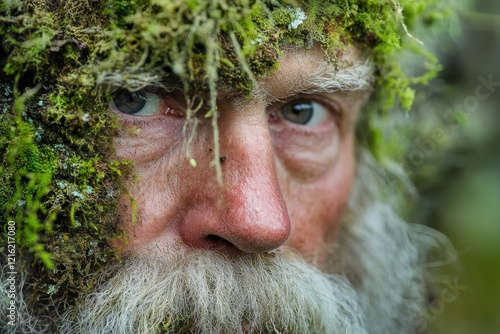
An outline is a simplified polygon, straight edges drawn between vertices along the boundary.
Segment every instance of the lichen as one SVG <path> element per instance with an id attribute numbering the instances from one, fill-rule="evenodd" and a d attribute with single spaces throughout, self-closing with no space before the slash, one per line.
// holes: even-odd
<path id="1" fill-rule="evenodd" d="M 379 83 L 376 108 L 386 109 L 398 100 L 409 109 L 414 93 L 410 86 L 427 81 L 438 68 L 434 59 L 407 32 L 406 25 L 410 26 L 418 17 L 429 22 L 435 17 L 432 1 L 389 0 L 309 1 L 235 0 L 153 0 L 57 1 L 43 0 L 11 1 L 0 4 L 0 56 L 1 75 L 0 80 L 0 207 L 6 221 L 13 219 L 18 223 L 18 243 L 23 255 L 22 269 L 26 272 L 32 293 L 43 306 L 37 309 L 40 314 L 53 315 L 76 303 L 92 290 L 101 271 L 108 264 L 119 260 L 109 243 L 122 235 L 116 221 L 117 198 L 123 187 L 121 183 L 130 173 L 132 163 L 112 160 L 112 142 L 117 125 L 108 112 L 109 91 L 119 88 L 138 90 L 149 85 L 181 90 L 187 102 L 187 124 L 196 124 L 195 114 L 199 110 L 212 119 L 214 138 L 214 169 L 221 180 L 218 145 L 216 92 L 222 87 L 232 87 L 250 95 L 257 79 L 275 70 L 286 46 L 309 48 L 316 44 L 322 45 L 327 60 L 335 64 L 340 52 L 353 43 L 364 48 L 375 64 Z M 422 77 L 410 78 L 397 63 L 395 56 L 404 47 L 422 55 L 427 67 Z M 374 129 L 366 138 L 375 143 L 376 133 Z M 187 145 L 186 157 L 195 165 Z M 195 133 L 187 128 L 186 135 Z"/>

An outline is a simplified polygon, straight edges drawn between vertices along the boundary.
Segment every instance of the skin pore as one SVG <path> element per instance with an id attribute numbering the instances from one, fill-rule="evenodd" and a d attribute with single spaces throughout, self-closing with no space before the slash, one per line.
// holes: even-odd
<path id="1" fill-rule="evenodd" d="M 259 80 L 259 84 L 251 98 L 226 91 L 219 92 L 218 99 L 219 118 L 218 122 L 223 180 L 222 188 L 217 182 L 214 171 L 210 166 L 213 156 L 213 140 L 210 120 L 200 117 L 190 152 L 198 164 L 194 169 L 185 156 L 184 119 L 183 100 L 176 95 L 156 91 L 116 94 L 112 109 L 121 119 L 124 126 L 115 144 L 117 158 L 134 161 L 136 178 L 129 182 L 128 193 L 137 202 L 137 224 L 131 224 L 132 210 L 128 196 L 121 199 L 121 220 L 127 236 L 127 242 L 116 244 L 123 253 L 140 254 L 152 249 L 171 246 L 215 250 L 230 254 L 270 252 L 283 245 L 296 250 L 311 262 L 321 267 L 325 253 L 325 245 L 335 237 L 349 196 L 355 169 L 355 149 L 354 127 L 359 111 L 367 99 L 370 90 L 368 86 L 352 87 L 341 79 L 343 70 L 353 68 L 362 63 L 352 48 L 340 56 L 339 71 L 325 61 L 323 52 L 319 46 L 308 50 L 286 50 L 278 70 Z M 318 84 L 318 78 L 327 79 Z"/>

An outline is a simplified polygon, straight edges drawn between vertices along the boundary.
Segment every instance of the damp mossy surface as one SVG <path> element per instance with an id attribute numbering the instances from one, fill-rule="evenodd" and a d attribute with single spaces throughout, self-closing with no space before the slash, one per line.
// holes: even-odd
<path id="1" fill-rule="evenodd" d="M 384 0 L 308 1 L 187 0 L 116 0 L 90 1 L 10 0 L 0 4 L 0 211 L 4 214 L 3 221 L 14 220 L 17 224 L 18 254 L 23 254 L 19 266 L 29 283 L 31 305 L 37 303 L 37 313 L 51 316 L 73 307 L 93 289 L 102 270 L 120 259 L 110 246 L 110 241 L 123 237 L 117 221 L 117 198 L 125 191 L 122 182 L 132 171 L 132 162 L 113 160 L 113 140 L 118 125 L 107 110 L 111 92 L 115 89 L 137 90 L 151 86 L 180 90 L 186 95 L 188 120 L 195 112 L 193 96 L 203 96 L 207 117 L 213 118 L 214 142 L 218 143 L 216 99 L 218 89 L 229 86 L 250 95 L 257 79 L 278 68 L 283 48 L 291 45 L 304 48 L 321 45 L 327 60 L 335 64 L 339 53 L 350 45 L 361 46 L 375 64 L 378 83 L 376 91 L 377 109 L 384 110 L 398 102 L 409 109 L 414 94 L 412 85 L 426 82 L 439 68 L 435 60 L 405 31 L 416 19 L 431 22 L 440 10 L 432 1 L 388 1 Z M 394 58 L 403 47 L 422 55 L 425 70 L 420 77 L 408 77 Z M 220 178 L 220 165 L 215 162 L 215 171 Z M 220 157 L 216 144 L 213 157 Z M 6 244 L 2 233 L 0 248 Z"/>

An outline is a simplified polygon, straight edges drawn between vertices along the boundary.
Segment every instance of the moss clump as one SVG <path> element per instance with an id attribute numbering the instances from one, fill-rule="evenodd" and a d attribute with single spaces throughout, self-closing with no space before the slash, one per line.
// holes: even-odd
<path id="1" fill-rule="evenodd" d="M 36 144 L 30 144 L 23 147 L 19 155 L 18 163 L 26 168 L 26 173 L 48 173 L 46 174 L 51 175 L 56 171 L 57 167 L 57 162 L 55 154 L 46 146 L 44 146 L 40 149 Z"/>

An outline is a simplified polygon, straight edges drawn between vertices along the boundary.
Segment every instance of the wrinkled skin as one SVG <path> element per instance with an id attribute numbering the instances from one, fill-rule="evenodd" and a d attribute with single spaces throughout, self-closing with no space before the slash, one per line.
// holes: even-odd
<path id="1" fill-rule="evenodd" d="M 121 218 L 128 240 L 115 243 L 125 253 L 142 253 L 153 247 L 167 247 L 172 245 L 217 250 L 231 254 L 265 252 L 277 249 L 284 245 L 296 250 L 320 267 L 325 255 L 325 244 L 335 238 L 349 195 L 354 176 L 355 164 L 355 149 L 354 127 L 356 118 L 369 93 L 365 91 L 308 93 L 311 74 L 327 65 L 320 47 L 307 50 L 287 51 L 279 69 L 259 80 L 261 93 L 248 98 L 231 91 L 220 91 L 218 96 L 220 149 L 223 183 L 222 188 L 217 182 L 214 170 L 210 165 L 213 158 L 213 130 L 209 120 L 201 117 L 190 151 L 198 166 L 193 168 L 185 156 L 183 101 L 174 94 L 158 94 L 148 117 L 122 113 L 116 105 L 112 109 L 122 119 L 124 126 L 115 144 L 117 158 L 134 161 L 136 178 L 129 182 L 128 191 L 137 204 L 137 224 L 131 224 L 132 211 L 129 198 L 125 196 L 121 199 Z M 289 114 L 290 107 L 304 102 L 309 106 L 315 102 L 313 118 L 304 124 L 284 117 Z M 343 66 L 356 57 L 352 51 L 342 55 Z"/>

